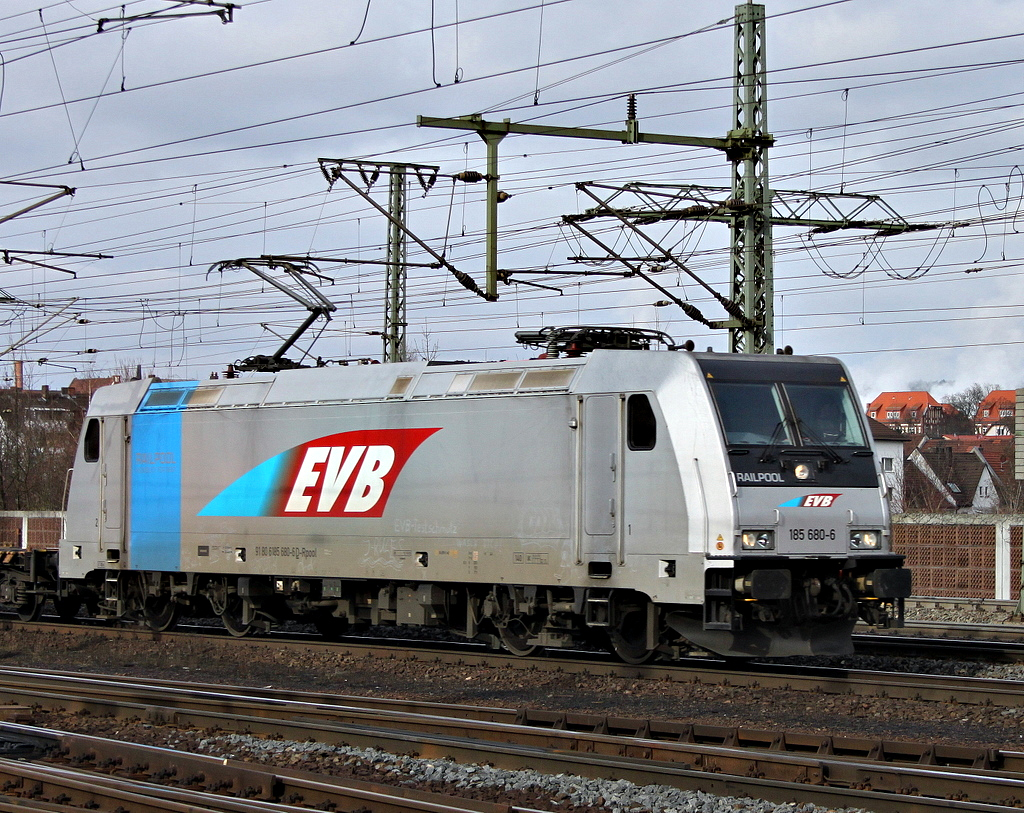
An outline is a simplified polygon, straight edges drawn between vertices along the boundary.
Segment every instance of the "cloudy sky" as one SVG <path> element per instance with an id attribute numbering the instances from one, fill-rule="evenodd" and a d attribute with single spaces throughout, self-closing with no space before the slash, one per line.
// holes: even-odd
<path id="1" fill-rule="evenodd" d="M 0 13 L 2 181 L 72 187 L 76 191 L 0 224 L 1 371 L 21 357 L 36 387 L 136 366 L 166 377 L 205 377 L 241 357 L 274 351 L 305 317 L 304 307 L 245 270 L 209 270 L 220 261 L 274 254 L 379 262 L 385 258 L 386 221 L 340 181 L 330 189 L 316 159 L 360 159 L 439 166 L 433 187 L 410 181 L 407 218 L 414 233 L 463 272 L 483 284 L 483 187 L 454 183 L 456 172 L 485 170 L 485 146 L 476 134 L 416 127 L 416 117 L 482 114 L 486 119 L 620 130 L 629 93 L 636 93 L 642 131 L 721 138 L 731 128 L 734 2 L 645 0 L 260 0 L 240 3 L 226 25 L 204 5 L 144 0 L 115 5 L 99 0 L 6 0 Z M 851 366 L 863 396 L 924 384 L 939 396 L 976 382 L 1023 387 L 1020 258 L 1024 250 L 1024 175 L 1021 171 L 1024 9 L 1017 0 L 824 0 L 767 0 L 767 50 L 772 188 L 877 196 L 906 220 L 944 227 L 882 240 L 860 230 L 810 236 L 805 228 L 775 228 L 776 340 L 802 353 L 839 355 Z M 500 208 L 500 267 L 515 272 L 495 304 L 476 298 L 443 269 L 409 268 L 409 346 L 444 359 L 502 359 L 530 355 L 514 343 L 514 330 L 561 324 L 625 324 L 665 330 L 677 340 L 724 351 L 727 337 L 692 321 L 640 280 L 600 274 L 622 266 L 569 258 L 602 256 L 601 248 L 560 224 L 593 203 L 578 182 L 730 185 L 730 164 L 715 150 L 510 135 L 500 145 L 501 188 L 511 196 Z M 381 265 L 319 261 L 322 291 L 338 309 L 298 344 L 324 359 L 380 358 L 385 273 Z M 728 229 L 718 224 L 687 220 L 653 233 L 707 286 L 728 294 Z M 716 320 L 726 315 L 702 285 L 685 274 L 663 270 L 657 282 Z M 59 188 L 0 184 L 0 219 L 52 196 Z M 640 256 L 639 242 L 606 222 L 601 239 L 621 253 Z M 387 178 L 379 178 L 368 193 L 386 205 Z M 412 244 L 410 262 L 431 260 Z"/>

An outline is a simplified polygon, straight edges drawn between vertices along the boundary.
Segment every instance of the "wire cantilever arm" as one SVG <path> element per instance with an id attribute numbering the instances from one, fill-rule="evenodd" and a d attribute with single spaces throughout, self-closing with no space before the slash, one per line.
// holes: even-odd
<path id="1" fill-rule="evenodd" d="M 681 308 L 686 315 L 695 321 L 713 329 L 721 328 L 721 325 L 707 318 L 697 307 L 683 300 L 655 280 L 638 265 L 615 254 L 614 250 L 588 231 L 579 223 L 567 216 L 563 216 L 563 221 L 581 232 L 629 269 L 632 275 L 638 276 L 669 299 L 674 304 Z M 739 321 L 743 322 L 747 320 L 740 317 Z"/>
<path id="2" fill-rule="evenodd" d="M 77 189 L 61 185 L 46 184 L 26 182 L 10 181 L 0 181 L 0 184 L 9 185 L 49 188 L 58 190 L 41 200 L 31 204 L 17 211 L 7 215 L 0 216 L 0 223 L 6 222 L 36 209 L 62 197 L 67 196 L 73 196 Z"/>
<path id="3" fill-rule="evenodd" d="M 33 339 L 39 337 L 60 327 L 65 323 L 54 325 L 43 330 L 52 321 L 63 314 L 77 302 L 79 298 L 73 298 L 65 305 L 45 318 L 42 322 L 8 347 L 0 352 L 0 358 L 15 350 L 19 349 Z"/>
<path id="4" fill-rule="evenodd" d="M 586 184 L 576 184 L 577 189 L 585 193 L 600 205 L 599 215 L 608 215 L 617 219 L 626 227 L 662 254 L 663 258 L 674 265 L 715 298 L 730 315 L 741 322 L 747 320 L 740 305 L 717 291 L 676 258 L 655 240 L 645 234 L 617 210 L 608 207 L 606 203 L 588 189 Z M 638 271 L 639 275 L 667 295 L 672 295 L 653 282 L 649 277 Z M 562 218 L 574 226 L 572 215 Z M 593 241 L 594 237 L 584 230 L 580 227 Z M 673 297 L 677 304 L 683 304 Z"/>
<path id="5" fill-rule="evenodd" d="M 456 268 L 441 255 L 435 251 L 421 239 L 407 228 L 404 223 L 375 201 L 356 184 L 342 171 L 332 172 L 329 178 L 329 182 L 340 178 L 354 191 L 373 206 L 376 210 L 387 218 L 390 223 L 399 229 L 431 256 L 443 267 L 450 272 L 463 287 L 487 301 L 493 301 L 497 300 L 497 295 L 489 295 L 479 287 L 472 277 Z"/>
<path id="6" fill-rule="evenodd" d="M 117 18 L 97 18 L 97 33 L 101 33 L 112 28 L 146 20 L 157 19 L 179 19 L 206 16 L 217 16 L 223 24 L 234 22 L 234 10 L 240 7 L 234 3 L 223 3 L 212 0 L 177 0 L 175 5 L 179 7 L 186 7 L 190 5 L 197 5 L 208 6 L 212 10 L 180 13 L 166 10 L 160 10 Z"/>

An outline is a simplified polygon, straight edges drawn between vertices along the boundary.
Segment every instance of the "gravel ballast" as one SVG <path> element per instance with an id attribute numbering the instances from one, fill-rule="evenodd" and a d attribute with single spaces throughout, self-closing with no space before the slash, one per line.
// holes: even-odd
<path id="1" fill-rule="evenodd" d="M 549 775 L 530 770 L 504 770 L 484 764 L 461 764 L 448 759 L 421 759 L 375 749 L 261 738 L 250 735 L 193 730 L 60 713 L 39 715 L 38 724 L 62 730 L 86 731 L 95 735 L 277 767 L 302 770 L 514 805 L 531 809 L 585 813 L 619 813 L 649 811 L 660 813 L 835 813 L 835 809 L 793 802 L 779 803 L 736 797 L 722 797 L 698 791 L 687 791 L 659 785 L 639 786 L 623 780 L 592 779 L 566 774 Z"/>
<path id="2" fill-rule="evenodd" d="M 1021 710 L 1013 709 L 696 684 L 412 661 L 387 656 L 365 657 L 313 646 L 299 649 L 261 645 L 242 650 L 236 642 L 197 637 L 113 638 L 98 634 L 75 636 L 54 632 L 0 631 L 0 651 L 4 665 L 81 671 L 381 697 L 407 697 L 438 702 L 556 710 L 856 737 L 972 745 L 1018 751 L 1024 741 Z M 326 773 L 341 770 L 359 778 L 402 783 L 551 810 L 645 810 L 714 813 L 745 811 L 780 813 L 821 811 L 810 804 L 780 804 L 569 777 L 473 766 L 308 743 L 293 743 L 71 715 L 40 715 L 35 724 Z M 875 657 L 870 664 L 856 658 L 842 659 L 847 668 L 874 668 L 1024 679 L 1024 666 L 972 664 Z"/>

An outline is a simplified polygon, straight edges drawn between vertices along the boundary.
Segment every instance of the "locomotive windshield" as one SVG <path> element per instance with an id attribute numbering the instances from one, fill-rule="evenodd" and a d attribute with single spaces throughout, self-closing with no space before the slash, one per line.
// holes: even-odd
<path id="1" fill-rule="evenodd" d="M 713 382 L 712 388 L 718 407 L 728 444 L 767 444 L 775 442 L 790 445 L 794 443 L 783 404 L 781 391 L 771 383 L 725 382 Z"/>
<path id="2" fill-rule="evenodd" d="M 783 385 L 793 409 L 803 444 L 822 444 L 844 447 L 862 447 L 867 445 L 858 410 L 850 391 L 846 386 L 791 384 Z"/>
<path id="3" fill-rule="evenodd" d="M 842 384 L 782 382 L 710 381 L 711 389 L 720 414 L 727 444 L 742 445 L 865 447 L 867 443 L 854 401 L 848 387 Z"/>

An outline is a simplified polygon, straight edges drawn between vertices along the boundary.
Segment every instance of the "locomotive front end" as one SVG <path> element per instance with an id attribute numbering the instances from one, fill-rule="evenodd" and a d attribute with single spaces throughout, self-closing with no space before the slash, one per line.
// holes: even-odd
<path id="1" fill-rule="evenodd" d="M 902 567 L 903 558 L 891 551 L 888 507 L 868 434 L 845 369 L 837 360 L 706 356 L 698 359 L 719 423 L 735 520 L 733 538 L 712 541 L 706 554 L 704 611 L 699 630 L 692 621 L 684 635 L 719 653 L 738 656 L 781 656 L 807 654 L 842 654 L 852 651 L 851 632 L 858 619 L 877 626 L 902 626 L 903 599 L 910 595 L 910 572 Z"/>

